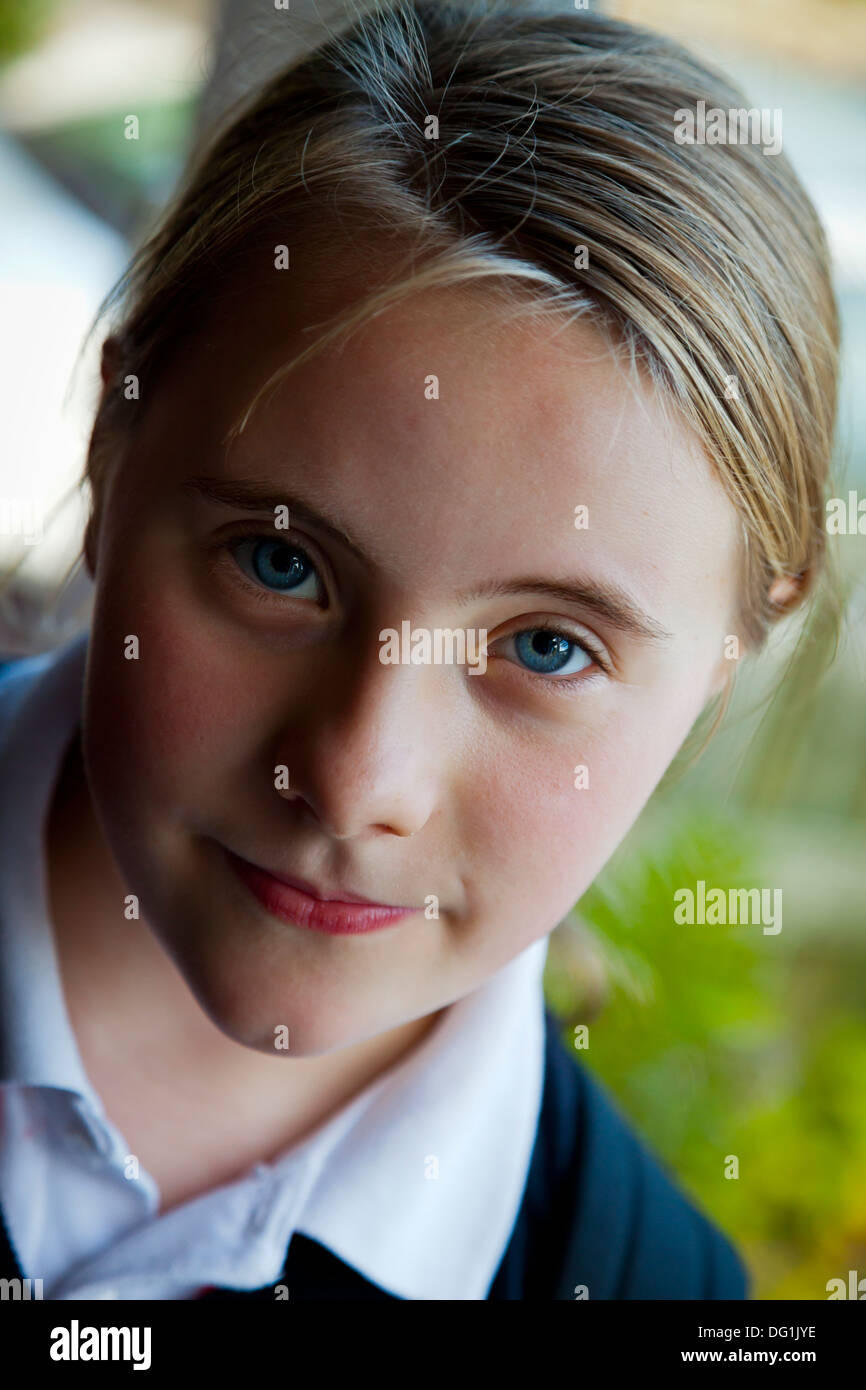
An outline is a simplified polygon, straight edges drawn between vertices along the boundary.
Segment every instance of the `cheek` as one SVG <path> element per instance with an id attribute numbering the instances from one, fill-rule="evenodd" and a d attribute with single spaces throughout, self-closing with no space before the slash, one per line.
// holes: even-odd
<path id="1" fill-rule="evenodd" d="M 466 808 L 464 843 L 471 846 L 470 882 L 484 885 L 483 904 L 478 893 L 478 912 L 489 920 L 510 921 L 513 932 L 528 941 L 552 929 L 575 904 L 624 838 L 669 765 L 698 712 L 694 693 L 682 692 L 675 703 L 638 688 L 612 695 L 612 706 L 600 719 L 588 707 L 584 720 L 575 719 L 575 732 L 523 738 L 487 758 L 463 784 L 462 803 Z"/>
<path id="2" fill-rule="evenodd" d="M 265 727 L 257 706 L 262 697 L 263 683 L 250 681 L 230 642 L 217 640 L 201 620 L 195 621 L 178 603 L 168 598 L 157 604 L 124 603 L 122 615 L 113 603 L 95 611 L 89 652 L 85 720 L 90 766 L 95 785 L 113 799 L 145 812 L 149 805 L 171 815 L 172 807 L 186 805 L 203 794 L 225 790 L 225 769 L 250 757 L 250 732 Z M 138 639 L 138 659 L 126 658 L 130 635 Z"/>

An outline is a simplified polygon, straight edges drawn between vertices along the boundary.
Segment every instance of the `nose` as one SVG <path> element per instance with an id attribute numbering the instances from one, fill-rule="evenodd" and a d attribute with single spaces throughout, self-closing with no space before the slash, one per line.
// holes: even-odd
<path id="1" fill-rule="evenodd" d="M 435 808 L 443 771 L 434 732 L 442 719 L 441 669 L 429 666 L 389 665 L 379 662 L 379 642 L 373 641 L 362 656 L 354 643 L 351 658 L 338 667 L 328 665 L 327 676 L 305 694 L 305 713 L 288 721 L 279 738 L 276 761 L 287 766 L 289 786 L 278 794 L 291 801 L 302 801 L 321 827 L 334 840 L 350 839 L 373 831 L 411 837 L 426 824 Z"/>

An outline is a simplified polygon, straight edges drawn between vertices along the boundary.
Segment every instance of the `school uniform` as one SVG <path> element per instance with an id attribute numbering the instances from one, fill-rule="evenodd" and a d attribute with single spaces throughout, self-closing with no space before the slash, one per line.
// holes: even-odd
<path id="1" fill-rule="evenodd" d="M 451 1004 L 419 1045 L 300 1142 L 240 1177 L 160 1214 L 158 1185 L 143 1166 L 130 1165 L 128 1147 L 86 1075 L 65 1006 L 46 898 L 43 828 L 53 786 L 80 714 L 87 632 L 53 653 L 11 664 L 0 678 L 0 1278 L 41 1279 L 44 1298 L 191 1299 L 235 1298 L 461 1300 L 496 1299 L 741 1299 L 748 1296 L 748 1275 L 738 1253 L 640 1142 L 602 1085 L 565 1049 L 541 988 L 548 939 L 536 942 L 471 994 Z"/>

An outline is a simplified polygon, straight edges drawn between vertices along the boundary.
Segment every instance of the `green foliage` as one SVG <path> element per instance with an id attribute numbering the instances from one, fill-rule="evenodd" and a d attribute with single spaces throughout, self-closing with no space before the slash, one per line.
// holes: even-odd
<path id="1" fill-rule="evenodd" d="M 631 836 L 579 903 L 579 917 L 606 966 L 609 1002 L 589 1024 L 589 1048 L 576 1054 L 608 1086 L 641 1135 L 667 1163 L 679 1181 L 733 1238 L 753 1272 L 756 1297 L 826 1298 L 826 1281 L 855 1267 L 866 1273 L 866 1086 L 866 1032 L 862 998 L 835 988 L 837 973 L 853 968 L 847 948 L 835 960 L 808 938 L 803 948 L 762 932 L 761 925 L 678 925 L 674 920 L 674 892 L 704 879 L 708 888 L 767 886 L 760 847 L 747 822 L 696 800 L 681 801 L 673 820 L 651 816 L 652 842 L 636 846 Z M 568 1023 L 590 1016 L 577 979 L 564 974 L 552 952 L 545 984 L 550 1005 Z M 731 1154 L 739 1161 L 739 1177 L 724 1176 Z"/>
<path id="2" fill-rule="evenodd" d="M 193 112 L 192 99 L 185 97 L 175 102 L 137 103 L 134 112 L 139 122 L 138 139 L 125 139 L 125 123 L 128 113 L 118 109 L 80 118 L 27 136 L 28 150 L 49 169 L 73 172 L 80 196 L 86 188 L 88 203 L 103 219 L 130 235 L 156 215 L 170 194 L 182 167 L 182 157 L 189 135 Z"/>
<path id="3" fill-rule="evenodd" d="M 0 65 L 21 55 L 37 43 L 42 36 L 56 7 L 56 0 L 0 0 Z"/>

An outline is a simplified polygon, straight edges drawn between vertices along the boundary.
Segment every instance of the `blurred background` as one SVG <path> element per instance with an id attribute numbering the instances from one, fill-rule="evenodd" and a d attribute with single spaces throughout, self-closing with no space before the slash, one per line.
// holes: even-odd
<path id="1" fill-rule="evenodd" d="M 576 1024 L 589 1023 L 589 1048 L 574 1053 L 608 1085 L 636 1126 L 744 1251 L 760 1298 L 824 1299 L 828 1280 L 866 1271 L 866 520 L 863 533 L 831 538 L 845 607 L 840 642 L 834 642 L 831 602 L 825 598 L 742 671 L 725 724 L 697 761 L 692 739 L 614 858 L 551 939 L 545 988 L 570 1046 Z M 88 623 L 92 588 L 79 562 L 87 499 L 77 490 L 97 396 L 99 337 L 80 351 L 100 302 L 123 270 L 130 248 L 168 199 L 189 151 L 232 99 L 368 6 L 295 0 L 288 11 L 259 0 L 0 0 L 0 374 L 3 420 L 0 462 L 0 660 L 51 649 Z M 697 5 L 686 0 L 591 0 L 591 7 L 673 34 L 742 83 L 753 106 L 783 109 L 784 147 L 819 209 L 830 239 L 845 340 L 834 495 L 866 492 L 866 0 L 731 0 L 727 5 Z M 783 930 L 766 936 L 757 925 L 680 927 L 672 922 L 673 893 L 702 879 L 710 886 L 782 889 Z M 138 117 L 138 140 L 124 138 L 128 116 Z M 739 1161 L 739 1178 L 724 1177 L 729 1154 Z"/>

